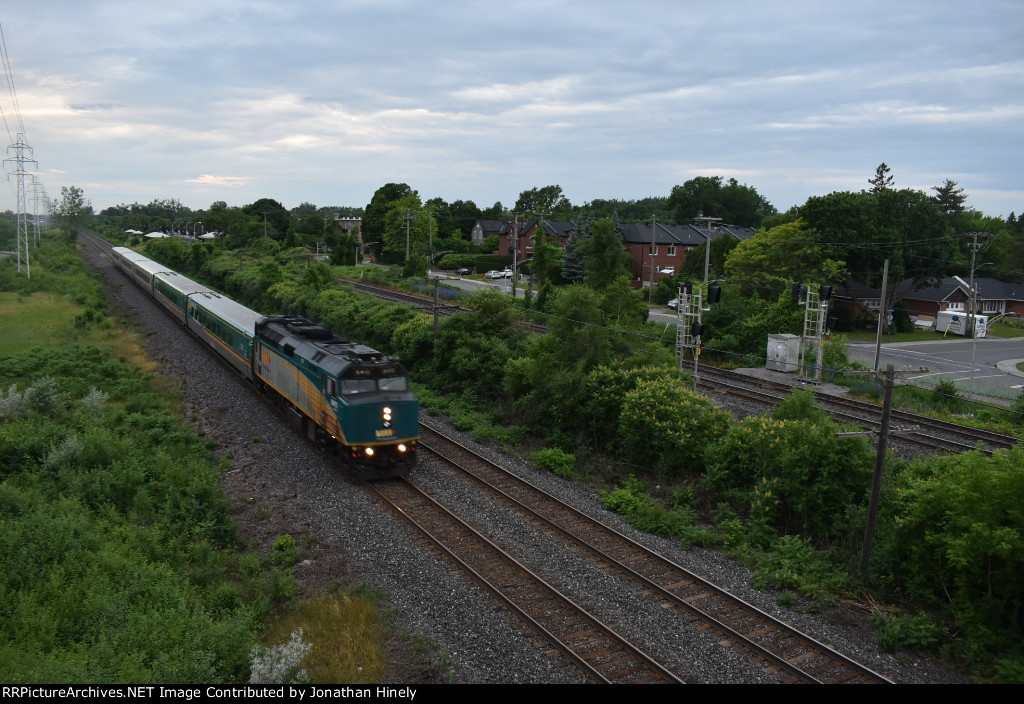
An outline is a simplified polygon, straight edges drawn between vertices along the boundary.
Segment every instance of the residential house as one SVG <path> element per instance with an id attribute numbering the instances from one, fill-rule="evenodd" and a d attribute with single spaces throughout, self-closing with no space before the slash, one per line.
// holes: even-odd
<path id="1" fill-rule="evenodd" d="M 682 269 L 688 252 L 704 244 L 709 235 L 708 230 L 691 224 L 673 225 L 658 223 L 655 230 L 650 223 L 622 225 L 623 238 L 634 264 L 634 278 L 640 288 L 667 276 L 671 276 Z M 715 225 L 710 230 L 710 240 L 725 236 L 729 236 L 739 240 L 746 239 L 753 235 L 754 229 L 729 225 Z M 691 263 L 695 279 L 703 276 L 703 263 Z"/>
<path id="2" fill-rule="evenodd" d="M 902 303 L 912 318 L 933 322 L 939 313 L 946 311 L 968 312 L 970 305 L 970 279 L 956 276 L 942 279 L 937 286 L 928 286 L 916 289 L 910 289 L 911 282 L 902 282 L 896 293 L 895 300 Z M 1002 282 L 995 278 L 975 278 L 976 313 L 993 317 L 998 316 L 1019 317 L 1024 316 L 1024 284 Z M 877 316 L 880 299 L 880 289 L 868 287 L 849 279 L 837 293 L 837 305 L 844 305 L 855 318 L 871 318 Z"/>
<path id="3" fill-rule="evenodd" d="M 512 225 L 510 222 L 498 220 L 478 220 L 474 225 L 471 232 L 471 242 L 476 245 L 481 245 L 487 237 L 494 235 L 502 236 L 507 234 Z"/>

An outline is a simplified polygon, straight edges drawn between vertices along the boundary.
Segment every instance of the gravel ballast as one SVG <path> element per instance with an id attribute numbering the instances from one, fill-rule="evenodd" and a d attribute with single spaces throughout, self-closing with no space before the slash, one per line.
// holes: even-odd
<path id="1" fill-rule="evenodd" d="M 162 365 L 161 373 L 182 380 L 186 420 L 217 443 L 216 453 L 231 463 L 221 478 L 243 535 L 266 548 L 281 534 L 310 538 L 307 559 L 294 568 L 298 593 L 308 594 L 335 584 L 350 586 L 363 582 L 386 594 L 384 606 L 392 611 L 395 631 L 422 635 L 442 648 L 448 664 L 425 673 L 426 680 L 474 683 L 580 683 L 579 671 L 549 656 L 548 648 L 478 587 L 413 537 L 406 525 L 349 475 L 291 428 L 252 388 L 223 365 L 147 296 L 104 260 L 87 254 L 87 259 L 107 276 L 113 310 L 130 313 L 144 335 L 151 357 Z M 718 643 L 706 632 L 686 625 L 685 620 L 641 595 L 635 587 L 593 566 L 576 551 L 554 548 L 542 529 L 511 515 L 506 507 L 489 502 L 423 453 L 413 478 L 500 546 L 529 562 L 573 600 L 594 611 L 688 681 L 706 683 L 765 683 L 778 681 L 778 676 Z M 489 446 L 476 446 L 478 451 L 700 575 L 899 682 L 963 682 L 969 680 L 930 660 L 903 653 L 899 658 L 876 651 L 873 633 L 861 626 L 862 614 L 839 610 L 821 615 L 777 606 L 775 593 L 750 589 L 750 571 L 712 549 L 677 550 L 677 541 L 640 534 L 603 508 L 597 495 Z M 424 416 L 426 422 L 470 445 L 476 445 L 441 418 Z M 394 677 L 412 677 L 409 668 Z"/>

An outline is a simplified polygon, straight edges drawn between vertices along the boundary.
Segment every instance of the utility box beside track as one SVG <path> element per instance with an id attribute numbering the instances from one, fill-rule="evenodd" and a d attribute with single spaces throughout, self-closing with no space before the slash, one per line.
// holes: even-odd
<path id="1" fill-rule="evenodd" d="M 791 334 L 770 334 L 768 340 L 766 362 L 766 369 L 790 373 L 799 372 L 800 343 L 801 337 Z"/>

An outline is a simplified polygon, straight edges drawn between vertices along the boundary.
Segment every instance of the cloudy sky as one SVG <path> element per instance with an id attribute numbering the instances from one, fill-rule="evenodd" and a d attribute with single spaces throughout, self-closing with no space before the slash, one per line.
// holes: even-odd
<path id="1" fill-rule="evenodd" d="M 405 181 L 423 196 L 511 206 L 523 189 L 558 183 L 572 202 L 668 195 L 672 187 L 698 175 L 719 175 L 752 185 L 781 211 L 829 191 L 863 189 L 881 161 L 890 165 L 896 186 L 929 190 L 950 177 L 967 190 L 968 204 L 993 216 L 1024 212 L 1024 4 L 1018 0 L 753 1 L 739 0 L 509 0 L 502 2 L 451 0 L 338 0 L 331 2 L 204 0 L 146 3 L 135 0 L 38 0 L 0 8 L 0 20 L 20 112 L 5 85 L 0 95 L 9 144 L 22 124 L 47 193 L 56 199 L 62 186 L 79 185 L 96 208 L 173 197 L 196 209 L 220 200 L 239 206 L 270 196 L 290 208 L 301 203 L 365 206 L 378 186 Z M 13 178 L 0 191 L 0 209 L 16 209 Z"/>

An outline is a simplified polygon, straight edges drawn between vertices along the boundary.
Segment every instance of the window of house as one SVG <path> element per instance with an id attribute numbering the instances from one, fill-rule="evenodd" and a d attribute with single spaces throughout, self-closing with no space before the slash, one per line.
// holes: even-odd
<path id="1" fill-rule="evenodd" d="M 948 302 L 946 310 L 955 311 L 961 311 L 965 310 L 964 302 Z"/>
<path id="2" fill-rule="evenodd" d="M 674 246 L 668 246 L 667 256 L 675 256 L 676 254 L 676 247 Z"/>
<path id="3" fill-rule="evenodd" d="M 657 244 L 653 246 L 649 247 L 649 252 L 651 256 L 654 256 L 658 254 L 658 249 Z"/>

